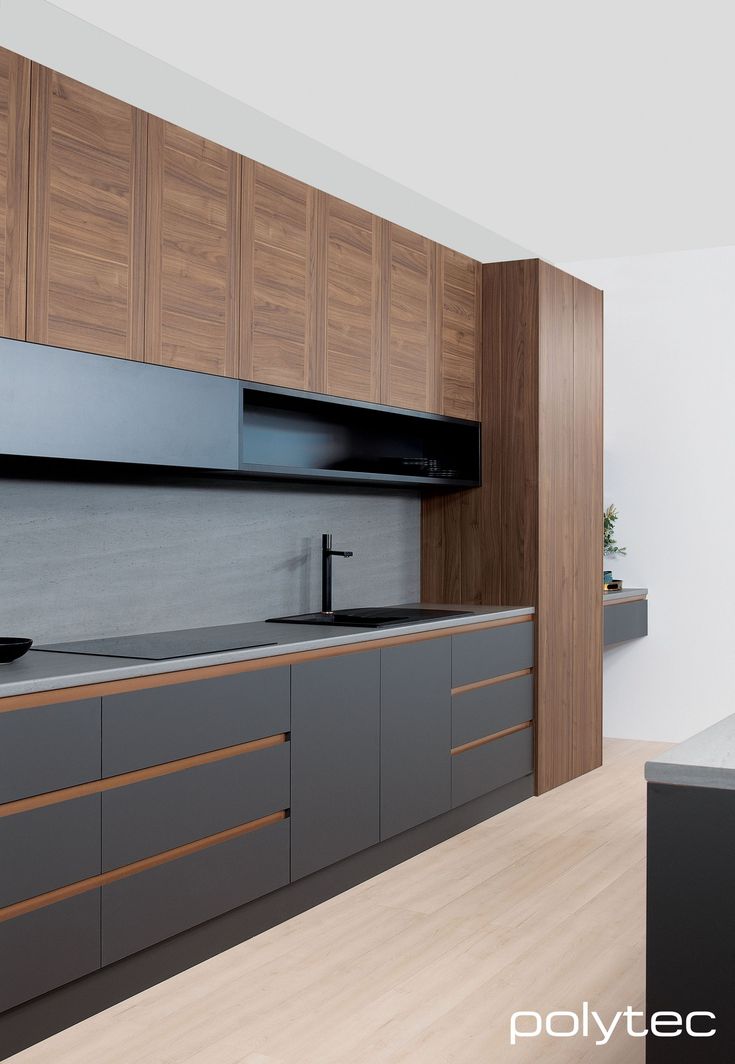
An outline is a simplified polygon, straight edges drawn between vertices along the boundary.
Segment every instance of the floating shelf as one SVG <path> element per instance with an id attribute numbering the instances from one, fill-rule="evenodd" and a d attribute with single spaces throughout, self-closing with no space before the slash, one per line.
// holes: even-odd
<path id="1" fill-rule="evenodd" d="M 476 486 L 480 483 L 480 426 L 478 422 L 246 382 L 242 383 L 242 414 L 239 469 L 244 475 L 282 479 L 319 480 L 346 483 L 412 487 L 457 488 Z"/>

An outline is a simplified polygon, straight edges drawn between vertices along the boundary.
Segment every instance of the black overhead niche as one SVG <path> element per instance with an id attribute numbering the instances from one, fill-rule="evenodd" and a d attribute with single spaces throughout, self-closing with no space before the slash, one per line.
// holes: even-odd
<path id="1" fill-rule="evenodd" d="M 411 488 L 463 488 L 480 484 L 480 424 L 476 422 L 246 382 L 223 377 L 0 338 L 0 454 L 5 471 L 44 476 L 52 469 L 104 468 L 117 476 L 186 475 L 290 481 L 316 481 Z"/>

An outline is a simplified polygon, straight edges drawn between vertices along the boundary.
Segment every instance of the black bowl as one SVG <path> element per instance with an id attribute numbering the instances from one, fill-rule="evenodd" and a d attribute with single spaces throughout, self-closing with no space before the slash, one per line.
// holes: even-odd
<path id="1" fill-rule="evenodd" d="M 0 664 L 5 663 L 9 663 L 23 656 L 30 648 L 33 642 L 31 638 L 9 637 L 0 637 Z"/>

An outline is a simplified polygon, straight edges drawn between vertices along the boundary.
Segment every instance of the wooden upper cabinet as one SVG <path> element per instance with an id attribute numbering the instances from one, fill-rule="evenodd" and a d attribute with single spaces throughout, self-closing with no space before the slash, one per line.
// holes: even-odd
<path id="1" fill-rule="evenodd" d="M 389 228 L 389 246 L 387 260 L 389 293 L 388 302 L 388 338 L 383 356 L 382 387 L 382 400 L 385 404 L 425 411 L 436 411 L 435 301 L 434 296 L 434 245 L 428 239 L 392 223 Z"/>
<path id="2" fill-rule="evenodd" d="M 326 393 L 366 402 L 380 402 L 381 286 L 381 254 L 383 221 L 365 210 L 330 196 L 325 196 L 326 255 L 326 335 L 323 350 L 323 380 L 319 381 L 319 372 L 317 367 L 317 386 Z M 315 354 L 318 368 L 320 360 L 318 348 Z"/>
<path id="3" fill-rule="evenodd" d="M 0 335 L 18 339 L 25 339 L 28 182 L 29 121 L 30 101 L 30 61 L 0 47 Z"/>
<path id="4" fill-rule="evenodd" d="M 148 132 L 145 334 L 145 357 L 148 362 L 228 376 L 237 376 L 237 359 L 239 314 L 240 158 L 236 153 L 160 119 L 150 116 Z"/>
<path id="5" fill-rule="evenodd" d="M 242 305 L 241 310 L 240 377 L 264 383 L 299 389 L 316 387 L 315 370 L 312 354 L 317 344 L 318 318 L 316 288 L 317 253 L 316 224 L 317 191 L 296 180 L 247 159 L 242 159 Z"/>
<path id="6" fill-rule="evenodd" d="M 37 342 L 390 405 L 469 418 L 478 417 L 480 263 L 419 235 L 46 68 L 0 49 L 0 333 Z"/>
<path id="7" fill-rule="evenodd" d="M 439 249 L 440 261 L 441 290 L 440 327 L 440 412 L 445 415 L 473 419 L 479 417 L 479 388 L 481 332 L 480 324 L 481 288 L 481 266 L 479 262 L 443 246 Z"/>
<path id="8" fill-rule="evenodd" d="M 145 221 L 145 139 L 146 115 L 131 106 L 34 63 L 32 71 L 27 340 L 122 357 L 143 358 L 144 225 Z"/>

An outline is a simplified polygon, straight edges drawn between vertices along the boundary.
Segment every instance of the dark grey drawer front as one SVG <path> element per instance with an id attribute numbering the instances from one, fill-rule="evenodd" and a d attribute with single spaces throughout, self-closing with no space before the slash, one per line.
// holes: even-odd
<path id="1" fill-rule="evenodd" d="M 103 796 L 103 859 L 105 872 L 290 807 L 290 744 L 284 743 L 277 746 L 252 752 L 106 792 Z"/>
<path id="2" fill-rule="evenodd" d="M 444 638 L 381 650 L 381 818 L 380 823 L 381 839 L 386 839 L 445 812 L 450 808 L 451 782 L 450 745 L 451 693 L 451 639 Z"/>
<path id="3" fill-rule="evenodd" d="M 238 838 L 222 843 L 107 885 L 102 888 L 102 962 L 108 964 L 266 894 L 288 883 L 289 875 L 289 823 L 287 819 Z"/>
<path id="4" fill-rule="evenodd" d="M 534 659 L 534 622 L 530 621 L 453 636 L 452 642 L 452 687 L 460 686 L 532 667 Z"/>
<path id="5" fill-rule="evenodd" d="M 101 869 L 100 846 L 100 795 L 89 796 L 30 811 L 0 818 L 0 908 L 99 874 Z"/>
<path id="6" fill-rule="evenodd" d="M 297 879 L 377 843 L 380 835 L 380 650 L 373 650 L 296 665 L 292 670 L 292 745 L 291 816 L 292 838 L 291 879 Z"/>
<path id="7" fill-rule="evenodd" d="M 603 607 L 604 635 L 604 645 L 612 645 L 630 639 L 648 636 L 648 603 L 645 599 L 626 603 L 611 604 Z"/>
<path id="8" fill-rule="evenodd" d="M 0 923 L 0 1011 L 6 1010 L 100 968 L 100 899 L 99 888 L 78 896 Z"/>
<path id="9" fill-rule="evenodd" d="M 532 719 L 534 711 L 533 675 L 526 675 L 521 677 L 454 695 L 452 701 L 452 748 L 514 726 Z"/>
<path id="10" fill-rule="evenodd" d="M 97 698 L 0 713 L 0 804 L 100 778 L 101 701 Z"/>
<path id="11" fill-rule="evenodd" d="M 289 668 L 282 666 L 231 676 L 178 684 L 105 697 L 103 701 L 103 775 L 108 776 L 167 762 L 290 730 Z"/>
<path id="12" fill-rule="evenodd" d="M 452 757 L 452 806 L 456 807 L 512 781 L 533 772 L 533 728 L 528 728 L 501 739 L 495 740 Z"/>

